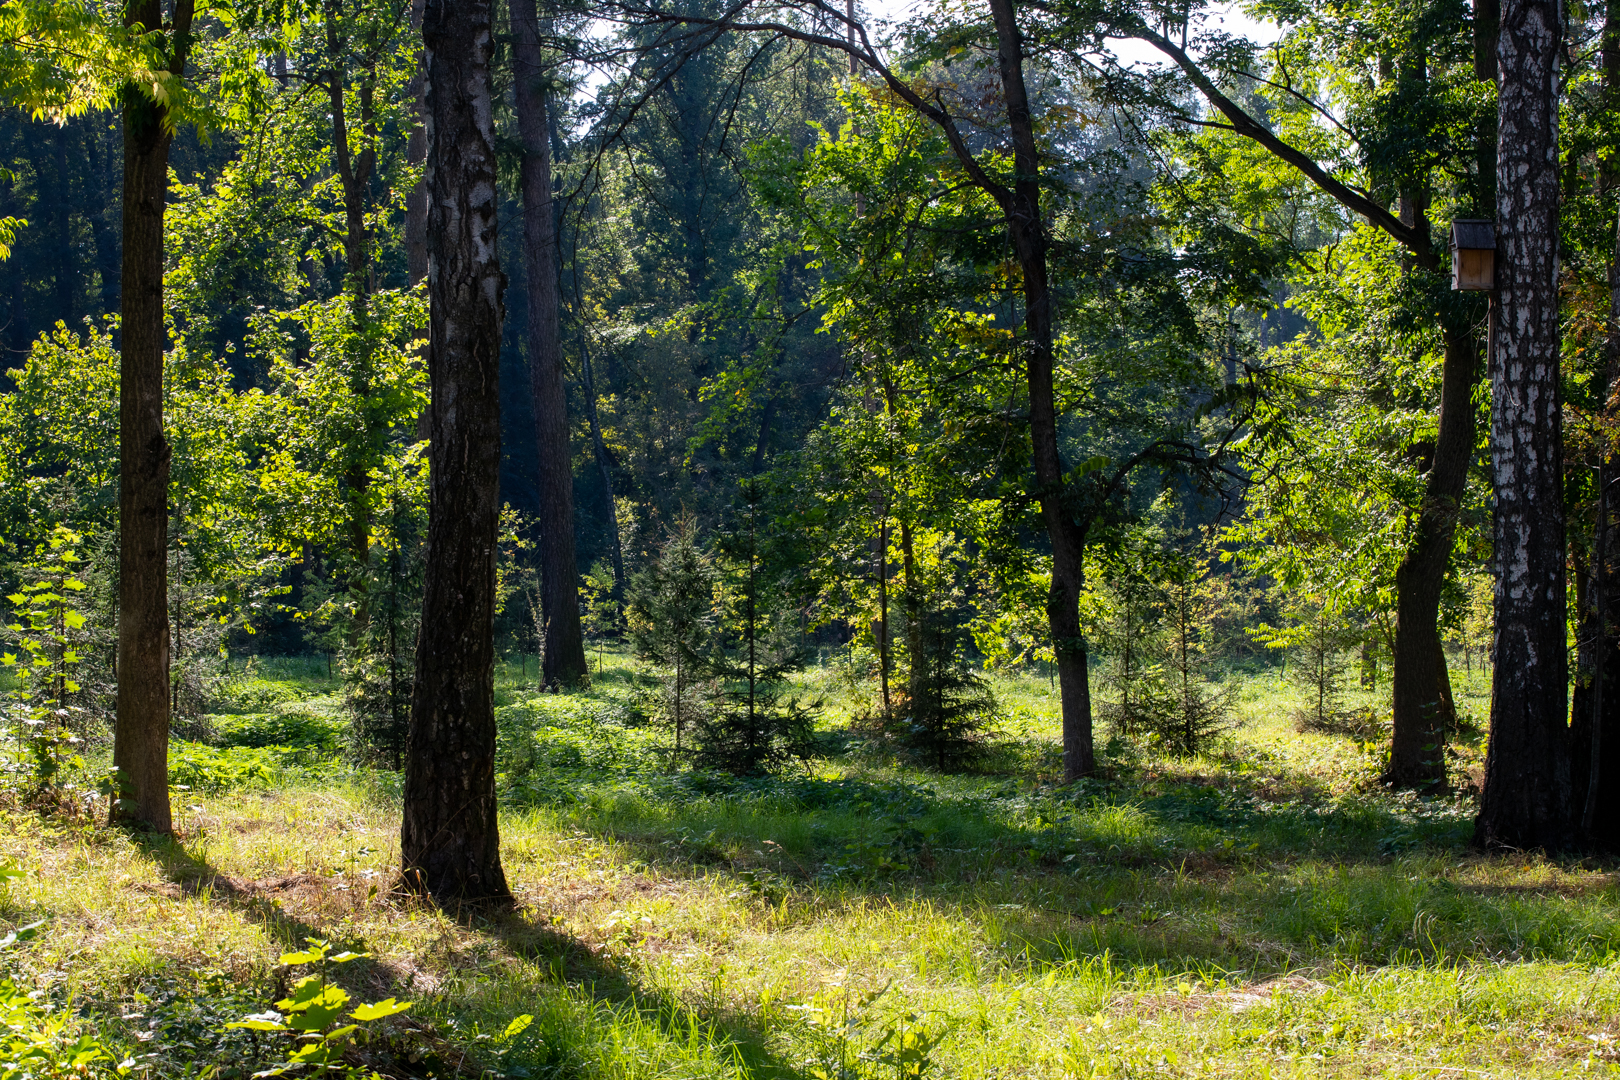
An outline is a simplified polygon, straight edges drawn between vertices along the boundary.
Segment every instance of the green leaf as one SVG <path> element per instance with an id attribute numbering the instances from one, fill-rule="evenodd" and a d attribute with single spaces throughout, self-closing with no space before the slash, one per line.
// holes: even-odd
<path id="1" fill-rule="evenodd" d="M 411 1006 L 410 1002 L 399 1003 L 391 997 L 382 1001 L 370 1004 L 363 1004 L 357 1007 L 350 1015 L 355 1020 L 363 1022 L 371 1021 L 398 1014 L 408 1010 Z"/>
<path id="2" fill-rule="evenodd" d="M 284 1031 L 289 1030 L 288 1026 L 278 1020 L 265 1019 L 271 1016 L 280 1016 L 275 1013 L 266 1013 L 248 1017 L 242 1021 L 232 1022 L 224 1026 L 228 1029 L 242 1029 L 258 1031 Z"/>
<path id="3" fill-rule="evenodd" d="M 501 1037 L 502 1041 L 509 1040 L 527 1029 L 533 1023 L 533 1016 L 529 1014 L 522 1014 L 513 1019 L 506 1029 Z"/>

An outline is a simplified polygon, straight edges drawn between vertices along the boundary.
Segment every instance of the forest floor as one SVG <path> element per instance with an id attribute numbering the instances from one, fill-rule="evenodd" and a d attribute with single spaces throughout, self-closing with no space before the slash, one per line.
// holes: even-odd
<path id="1" fill-rule="evenodd" d="M 270 1006 L 287 982 L 276 958 L 315 936 L 371 956 L 339 970 L 358 997 L 412 1000 L 378 1045 L 392 1075 L 551 1077 L 1380 1077 L 1620 1075 L 1620 893 L 1613 863 L 1527 854 L 1484 857 L 1468 848 L 1473 808 L 1468 796 L 1421 800 L 1378 788 L 1376 746 L 1293 729 L 1294 692 L 1270 673 L 1235 675 L 1243 723 L 1217 751 L 1190 761 L 1159 757 L 1122 739 L 1105 740 L 1101 778 L 1056 788 L 1055 699 L 1044 678 L 997 679 L 1006 718 L 998 751 L 980 774 L 941 777 L 893 762 L 844 727 L 864 697 L 833 666 L 810 669 L 805 690 L 825 698 L 828 756 L 811 772 L 762 782 L 667 770 L 659 734 L 632 722 L 636 679 L 627 657 L 610 653 L 589 692 L 540 695 L 512 668 L 500 676 L 502 855 L 520 909 L 500 918 L 458 917 L 393 893 L 399 814 L 396 777 L 342 764 L 337 688 L 315 662 L 265 661 L 233 679 L 206 742 L 176 745 L 176 838 L 156 840 L 100 827 L 85 813 L 0 810 L 0 867 L 14 863 L 22 876 L 0 883 L 0 929 L 48 919 L 39 936 L 0 953 L 0 970 L 19 972 L 128 1056 L 132 1075 L 240 1078 L 274 1058 L 265 1038 L 221 1026 Z M 1463 709 L 1482 716 L 1482 679 L 1458 676 Z M 1464 743 L 1455 773 L 1478 770 L 1479 746 Z M 505 1043 L 498 1037 L 520 1013 L 535 1023 Z"/>

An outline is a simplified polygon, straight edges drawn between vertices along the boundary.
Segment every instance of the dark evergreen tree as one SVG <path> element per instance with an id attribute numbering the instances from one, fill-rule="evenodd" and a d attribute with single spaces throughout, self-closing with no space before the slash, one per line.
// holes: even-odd
<path id="1" fill-rule="evenodd" d="M 628 599 L 629 632 L 637 655 L 666 669 L 667 673 L 655 707 L 661 720 L 672 727 L 676 760 L 687 754 L 686 731 L 708 710 L 712 683 L 715 568 L 709 555 L 698 542 L 696 522 L 690 515 L 682 515 L 650 565 L 632 578 Z"/>

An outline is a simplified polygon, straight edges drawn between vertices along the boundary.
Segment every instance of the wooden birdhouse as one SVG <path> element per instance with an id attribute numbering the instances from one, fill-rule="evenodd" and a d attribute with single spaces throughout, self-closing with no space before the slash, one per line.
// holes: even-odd
<path id="1" fill-rule="evenodd" d="M 1494 222 L 1487 220 L 1457 220 L 1452 223 L 1451 239 L 1452 269 L 1452 289 L 1462 291 L 1490 291 L 1495 288 L 1494 261 L 1496 244 Z"/>

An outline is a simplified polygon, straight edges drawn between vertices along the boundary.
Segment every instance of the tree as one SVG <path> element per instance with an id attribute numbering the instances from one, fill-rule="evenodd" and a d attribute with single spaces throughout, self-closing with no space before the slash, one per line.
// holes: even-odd
<path id="1" fill-rule="evenodd" d="M 1488 135 L 1488 117 L 1450 116 L 1450 104 L 1470 100 L 1440 84 L 1438 96 L 1429 96 L 1429 63 L 1451 54 L 1466 66 L 1461 12 L 1448 8 L 1435 13 L 1374 7 L 1352 9 L 1346 23 L 1370 22 L 1358 28 L 1334 25 L 1342 11 L 1299 9 L 1282 17 L 1301 26 L 1288 59 L 1306 71 L 1322 62 L 1325 42 L 1349 41 L 1361 70 L 1353 78 L 1324 74 L 1323 82 L 1342 89 L 1388 84 L 1387 102 L 1349 102 L 1352 124 L 1358 112 L 1370 122 L 1352 133 L 1362 164 L 1394 197 L 1394 213 L 1372 191 L 1343 179 L 1311 153 L 1326 108 L 1309 97 L 1283 65 L 1268 82 L 1272 115 L 1294 113 L 1301 121 L 1292 138 L 1222 88 L 1184 46 L 1152 28 L 1148 14 L 1128 19 L 1123 31 L 1149 43 L 1171 60 L 1234 133 L 1259 144 L 1353 214 L 1359 215 L 1403 246 L 1419 276 L 1418 287 L 1435 293 L 1441 263 L 1428 217 L 1433 173 L 1442 175 L 1443 154 L 1453 159 L 1451 171 L 1465 174 Z M 1439 628 L 1440 600 L 1476 440 L 1472 390 L 1479 376 L 1479 352 L 1468 307 L 1436 295 L 1434 305 L 1444 351 L 1438 419 L 1420 509 L 1396 576 L 1397 625 L 1393 659 L 1394 741 L 1385 779 L 1399 785 L 1425 788 L 1445 783 L 1443 760 L 1424 750 L 1452 722 Z M 1212 57 L 1233 76 L 1255 81 L 1247 51 L 1232 49 L 1217 36 L 1210 40 Z M 1488 170 L 1480 169 L 1473 189 L 1456 200 L 1465 208 L 1490 206 Z M 1473 20 L 1475 35 L 1492 33 L 1488 18 Z M 1460 143 L 1451 136 L 1456 130 L 1468 133 Z"/>
<path id="2" fill-rule="evenodd" d="M 427 69 L 425 77 L 430 315 L 430 507 L 428 553 L 404 777 L 401 856 L 406 885 L 443 903 L 500 904 L 511 900 L 500 858 L 495 786 L 494 657 L 493 634 L 500 450 L 499 365 L 504 281 L 496 252 L 496 174 L 490 60 L 493 43 L 488 0 L 428 0 L 422 17 Z"/>
<path id="3" fill-rule="evenodd" d="M 774 772 L 794 761 L 806 762 L 814 750 L 814 707 L 786 696 L 788 674 L 801 665 L 792 627 L 775 608 L 762 563 L 760 524 L 766 494 L 757 480 L 751 480 L 739 492 L 743 507 L 729 533 L 722 582 L 726 597 L 721 641 L 710 662 L 720 682 L 720 702 L 697 718 L 695 763 L 741 775 Z"/>
<path id="4" fill-rule="evenodd" d="M 707 706 L 701 698 L 711 671 L 715 571 L 711 559 L 698 543 L 696 523 L 690 515 L 682 515 L 650 566 L 633 578 L 627 595 L 630 635 L 638 655 L 669 669 L 670 677 L 665 687 L 663 711 L 675 734 L 675 757 L 683 756 L 685 732 Z"/>
<path id="5" fill-rule="evenodd" d="M 579 609 L 575 540 L 573 481 L 558 312 L 560 294 L 555 210 L 553 200 L 548 95 L 535 0 L 513 0 L 514 48 L 514 99 L 522 143 L 523 243 L 529 323 L 530 371 L 538 456 L 542 607 L 546 623 L 542 683 L 573 685 L 588 677 Z"/>
<path id="6" fill-rule="evenodd" d="M 164 357 L 168 343 L 163 300 L 164 257 L 163 220 L 169 185 L 168 157 L 175 121 L 167 101 L 132 83 L 124 91 L 124 159 L 120 395 L 120 542 L 117 720 L 113 759 L 120 779 L 112 816 L 164 833 L 172 829 L 168 796 L 169 636 L 167 595 L 169 450 L 163 423 Z M 177 78 L 184 72 L 192 29 L 193 0 L 176 0 L 171 23 L 164 25 L 161 0 L 141 0 L 126 9 L 125 26 L 157 35 L 167 53 L 165 69 Z"/>
<path id="7" fill-rule="evenodd" d="M 1499 95 L 1496 286 L 1492 316 L 1495 354 L 1492 359 L 1492 461 L 1495 501 L 1496 616 L 1491 723 L 1476 840 L 1481 846 L 1561 846 L 1573 839 L 1574 813 L 1568 746 L 1565 565 L 1559 297 L 1559 85 L 1564 26 L 1561 4 L 1549 0 L 1505 0 L 1498 43 Z"/>

